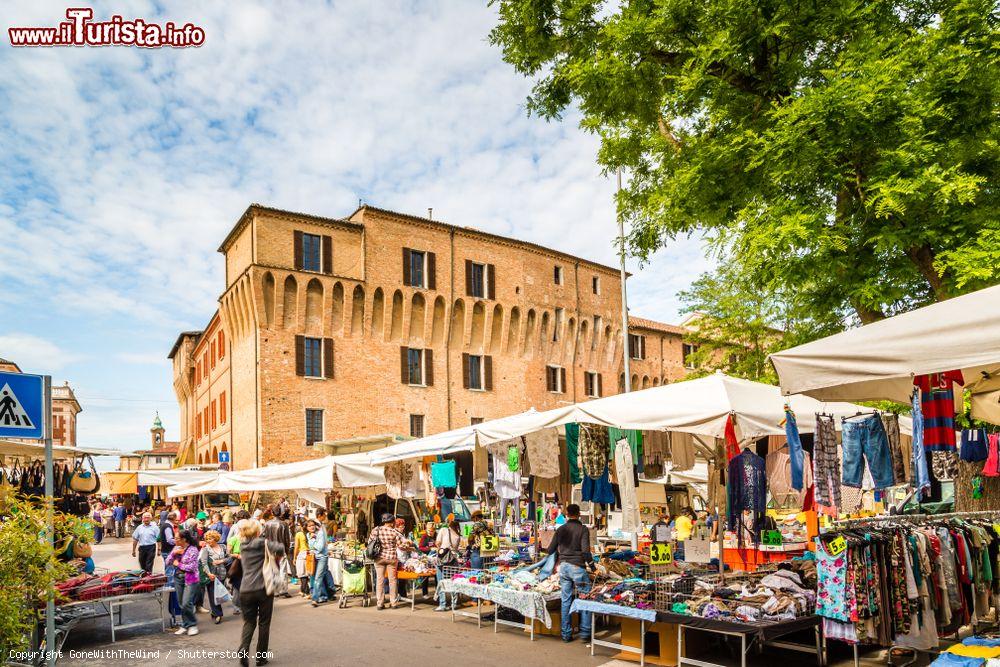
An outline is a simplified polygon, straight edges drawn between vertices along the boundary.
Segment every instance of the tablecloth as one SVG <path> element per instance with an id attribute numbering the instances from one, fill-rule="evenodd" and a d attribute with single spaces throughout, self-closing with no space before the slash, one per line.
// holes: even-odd
<path id="1" fill-rule="evenodd" d="M 478 584 L 474 584 L 460 580 L 445 580 L 438 583 L 440 588 L 447 593 L 457 593 L 476 599 L 488 600 L 501 606 L 513 609 L 527 618 L 540 620 L 547 628 L 551 628 L 551 617 L 547 609 L 547 601 L 559 598 L 558 592 L 546 596 L 534 591 L 520 591 L 502 586 Z"/>
<path id="2" fill-rule="evenodd" d="M 599 602 L 588 600 L 577 599 L 573 601 L 571 608 L 571 613 L 585 611 L 595 613 L 612 615 L 652 622 L 657 621 L 657 612 L 652 609 L 640 609 L 613 604 Z"/>

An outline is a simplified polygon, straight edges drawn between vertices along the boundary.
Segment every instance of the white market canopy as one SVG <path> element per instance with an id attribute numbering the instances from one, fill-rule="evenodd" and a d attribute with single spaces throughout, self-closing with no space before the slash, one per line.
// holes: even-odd
<path id="1" fill-rule="evenodd" d="M 806 396 L 783 397 L 778 387 L 715 373 L 706 377 L 593 400 L 543 412 L 531 411 L 406 442 L 369 453 L 373 464 L 472 450 L 477 445 L 482 446 L 552 427 L 577 422 L 590 423 L 627 429 L 673 431 L 687 433 L 705 438 L 724 438 L 727 417 L 734 414 L 738 436 L 744 441 L 771 435 L 784 435 L 784 409 L 787 402 L 795 414 L 799 433 L 814 433 L 816 412 L 841 417 L 849 417 L 869 410 L 853 404 L 838 402 L 825 403 Z M 903 418 L 900 425 L 903 433 L 910 434 L 910 421 Z"/>
<path id="2" fill-rule="evenodd" d="M 771 355 L 771 360 L 778 373 L 782 390 L 787 394 L 803 394 L 826 400 L 888 400 L 908 402 L 913 386 L 913 376 L 955 370 L 962 371 L 966 386 L 973 392 L 973 416 L 1000 424 L 1000 286 L 995 286 L 896 316 Z"/>
<path id="3" fill-rule="evenodd" d="M 169 486 L 179 484 L 185 484 L 198 483 L 216 479 L 219 473 L 214 470 L 188 469 L 166 469 L 162 470 L 147 470 L 137 471 L 138 475 L 137 482 L 138 486 Z"/>
<path id="4" fill-rule="evenodd" d="M 384 485 L 385 481 L 382 468 L 369 465 L 367 453 L 325 457 L 283 464 L 275 464 L 253 469 L 228 472 L 212 472 L 210 477 L 197 481 L 172 485 L 168 489 L 168 494 L 172 497 L 210 493 L 233 493 L 263 491 L 281 491 L 307 489 L 327 491 L 338 486 L 349 488 Z"/>
<path id="5" fill-rule="evenodd" d="M 9 456 L 22 459 L 41 460 L 45 459 L 45 445 L 39 442 L 0 439 L 0 456 Z M 96 456 L 118 456 L 124 453 L 119 450 L 53 445 L 52 450 L 54 459 L 62 459 L 80 457 L 87 455 Z"/>

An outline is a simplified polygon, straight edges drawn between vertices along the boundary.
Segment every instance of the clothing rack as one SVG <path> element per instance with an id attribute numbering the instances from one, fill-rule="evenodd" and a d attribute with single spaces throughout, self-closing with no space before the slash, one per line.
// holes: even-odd
<path id="1" fill-rule="evenodd" d="M 853 519 L 834 520 L 834 525 L 838 527 L 846 527 L 881 522 L 889 522 L 896 521 L 912 523 L 920 523 L 930 521 L 935 521 L 952 518 L 980 518 L 994 516 L 1000 516 L 1000 510 L 990 510 L 946 513 L 938 514 L 906 514 L 886 515 Z"/>

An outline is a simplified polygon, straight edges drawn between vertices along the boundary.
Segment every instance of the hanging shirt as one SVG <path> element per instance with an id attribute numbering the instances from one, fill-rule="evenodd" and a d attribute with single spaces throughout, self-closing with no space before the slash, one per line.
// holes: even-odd
<path id="1" fill-rule="evenodd" d="M 580 434 L 579 447 L 581 468 L 584 474 L 593 479 L 599 478 L 607 467 L 610 450 L 610 443 L 607 427 L 590 424 L 580 424 Z"/>
<path id="2" fill-rule="evenodd" d="M 955 397 L 953 389 L 953 382 L 964 386 L 964 379 L 960 370 L 916 376 L 913 383 L 921 390 L 921 404 L 923 419 L 923 444 L 925 451 L 952 451 L 956 450 L 955 427 Z"/>
<path id="3" fill-rule="evenodd" d="M 728 516 L 729 530 L 736 530 L 746 523 L 742 513 L 747 510 L 752 513 L 752 525 L 748 527 L 751 531 L 755 541 L 759 538 L 760 527 L 766 508 L 767 485 L 764 459 L 758 456 L 748 449 L 730 460 L 728 468 Z M 742 543 L 742 530 L 739 534 Z"/>
<path id="4" fill-rule="evenodd" d="M 506 455 L 502 456 L 493 454 L 493 464 L 494 488 L 498 498 L 511 500 L 520 498 L 521 492 L 521 475 L 519 471 L 512 471 L 508 468 Z"/>
<path id="5" fill-rule="evenodd" d="M 582 482 L 582 475 L 579 463 L 579 451 L 580 425 L 576 423 L 569 423 L 564 426 L 566 438 L 566 455 L 569 471 L 569 483 L 576 484 Z"/>

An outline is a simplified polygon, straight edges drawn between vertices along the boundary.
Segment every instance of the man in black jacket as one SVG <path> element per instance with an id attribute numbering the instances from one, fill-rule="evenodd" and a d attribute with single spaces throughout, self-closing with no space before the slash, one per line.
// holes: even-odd
<path id="1" fill-rule="evenodd" d="M 564 642 L 569 642 L 573 640 L 570 610 L 574 597 L 578 594 L 588 592 L 592 586 L 586 568 L 594 569 L 593 559 L 590 548 L 589 529 L 580 522 L 580 507 L 576 504 L 570 504 L 566 509 L 567 522 L 558 528 L 548 548 L 548 554 L 556 553 L 559 561 L 559 573 L 561 592 L 561 634 Z M 580 632 L 584 638 L 590 637 L 591 629 L 591 612 L 580 612 Z"/>

